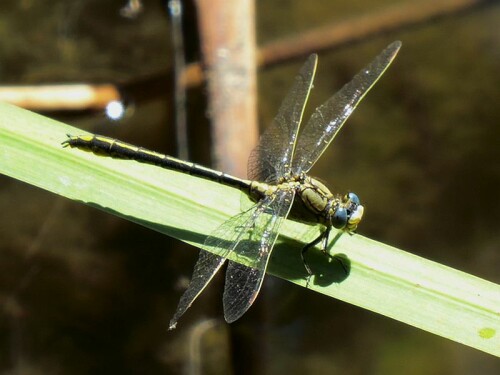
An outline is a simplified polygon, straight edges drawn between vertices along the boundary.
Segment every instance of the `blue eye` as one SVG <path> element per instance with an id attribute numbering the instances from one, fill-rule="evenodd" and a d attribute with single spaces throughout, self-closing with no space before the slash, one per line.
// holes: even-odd
<path id="1" fill-rule="evenodd" d="M 347 198 L 355 205 L 360 205 L 360 200 L 358 196 L 354 193 L 350 192 L 347 194 Z"/>
<path id="2" fill-rule="evenodd" d="M 343 207 L 338 207 L 331 219 L 331 223 L 335 228 L 340 229 L 344 228 L 347 224 L 348 218 L 347 210 Z"/>

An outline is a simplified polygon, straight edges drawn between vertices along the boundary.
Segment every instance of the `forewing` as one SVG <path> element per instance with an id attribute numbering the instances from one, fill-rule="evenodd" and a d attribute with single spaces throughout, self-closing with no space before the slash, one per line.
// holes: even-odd
<path id="1" fill-rule="evenodd" d="M 257 296 L 261 287 L 271 252 L 278 236 L 280 227 L 290 211 L 294 196 L 294 190 L 278 190 L 274 195 L 263 200 L 256 212 L 253 221 L 254 225 L 247 241 L 240 241 L 234 251 L 237 256 L 251 261 L 250 266 L 246 266 L 230 260 L 227 271 L 223 299 L 225 320 L 230 323 L 241 317 L 253 303 Z"/>
<path id="2" fill-rule="evenodd" d="M 284 99 L 281 105 L 277 115 L 270 126 L 261 137 L 259 143 L 250 155 L 248 165 L 248 178 L 252 180 L 274 183 L 281 177 L 291 171 L 291 159 L 293 155 L 298 130 L 302 119 L 303 113 L 312 85 L 317 64 L 317 55 L 313 54 L 307 60 L 296 77 L 292 87 Z"/>
<path id="3" fill-rule="evenodd" d="M 187 289 L 182 296 L 175 313 L 169 324 L 169 329 L 175 328 L 178 320 L 185 312 L 206 287 L 226 260 L 230 253 L 232 253 L 241 241 L 243 241 L 253 227 L 257 214 L 262 208 L 262 204 L 263 200 L 248 210 L 237 215 L 226 221 L 213 232 L 204 242 L 203 249 L 218 249 L 220 255 L 216 255 L 208 251 L 201 250 L 193 272 L 193 276 Z"/>
<path id="4" fill-rule="evenodd" d="M 394 59 L 401 46 L 401 42 L 397 41 L 391 44 L 385 49 L 367 66 L 363 69 L 348 83 L 326 102 L 316 109 L 307 124 L 303 127 L 298 140 L 292 169 L 292 173 L 297 174 L 301 172 L 307 173 L 323 153 L 347 119 L 351 114 L 361 100 L 382 75 Z"/>

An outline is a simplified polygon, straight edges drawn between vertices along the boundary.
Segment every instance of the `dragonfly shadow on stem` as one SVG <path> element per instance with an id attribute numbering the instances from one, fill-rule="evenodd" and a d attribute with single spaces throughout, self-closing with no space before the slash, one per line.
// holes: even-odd
<path id="1" fill-rule="evenodd" d="M 310 250 L 307 255 L 307 260 L 312 270 L 313 274 L 308 274 L 300 255 L 304 244 L 292 239 L 280 237 L 275 246 L 269 263 L 268 272 L 276 276 L 289 280 L 307 280 L 307 285 L 311 281 L 314 285 L 323 286 L 327 286 L 333 283 L 340 283 L 348 277 L 350 270 L 350 262 L 348 257 L 344 254 L 326 255 L 317 247 Z M 111 209 L 92 202 L 83 202 L 93 207 L 113 214 L 183 241 L 198 244 L 197 247 L 202 248 L 207 236 L 199 233 L 144 220 Z M 342 234 L 340 231 L 328 245 L 328 254 L 335 250 L 335 243 Z M 245 263 L 250 260 L 240 254 L 233 254 L 233 259 L 237 259 Z M 254 241 L 249 239 L 244 239 L 241 241 Z"/>
<path id="2" fill-rule="evenodd" d="M 332 255 L 332 249 L 334 252 L 336 243 L 344 233 L 339 231 L 332 240 L 327 244 L 327 248 L 319 255 L 323 255 L 323 259 L 318 261 L 318 269 L 313 276 L 313 284 L 320 286 L 327 286 L 333 283 L 339 283 L 344 280 L 350 275 L 351 263 L 346 254 L 340 253 Z"/>
<path id="3" fill-rule="evenodd" d="M 206 235 L 195 232 L 161 224 L 154 222 L 145 220 L 129 215 L 123 213 L 100 205 L 92 202 L 80 201 L 83 203 L 94 208 L 110 213 L 114 215 L 136 223 L 159 232 L 175 238 L 182 241 L 194 243 L 199 244 L 198 248 L 202 245 L 207 237 Z"/>
<path id="4" fill-rule="evenodd" d="M 316 247 L 307 252 L 307 262 L 311 269 L 313 274 L 309 275 L 303 262 L 300 255 L 304 244 L 290 239 L 282 239 L 280 238 L 275 246 L 268 269 L 271 274 L 291 280 L 296 280 L 301 279 L 307 281 L 307 285 L 311 282 L 315 285 L 322 286 L 326 286 L 344 281 L 349 275 L 351 262 L 345 254 L 326 255 L 317 247 Z M 341 234 L 340 233 L 328 244 L 328 253 L 336 248 L 334 245 Z"/>

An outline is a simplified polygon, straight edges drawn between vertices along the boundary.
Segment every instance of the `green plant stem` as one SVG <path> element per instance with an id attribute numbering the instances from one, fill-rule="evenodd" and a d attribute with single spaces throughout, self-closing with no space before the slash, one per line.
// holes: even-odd
<path id="1" fill-rule="evenodd" d="M 24 110 L 0 102 L 0 173 L 131 220 L 199 247 L 209 233 L 226 220 L 240 211 L 240 192 L 212 182 L 134 162 L 101 157 L 75 149 L 62 148 L 61 144 L 69 134 L 77 135 L 85 132 Z M 500 286 L 487 281 L 358 235 L 342 235 L 332 239 L 329 250 L 333 254 L 340 254 L 350 270 L 347 276 L 337 262 L 328 261 L 318 252 L 312 252 L 308 262 L 316 275 L 308 281 L 300 257 L 300 247 L 317 233 L 309 226 L 287 220 L 273 253 L 269 268 L 269 273 L 323 294 L 342 300 L 494 355 L 500 356 Z"/>

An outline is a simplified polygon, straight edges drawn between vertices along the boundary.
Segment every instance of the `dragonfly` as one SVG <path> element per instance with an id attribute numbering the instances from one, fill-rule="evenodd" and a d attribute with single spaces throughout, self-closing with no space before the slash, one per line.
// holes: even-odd
<path id="1" fill-rule="evenodd" d="M 332 227 L 353 235 L 363 216 L 364 208 L 356 194 L 351 191 L 344 195 L 332 193 L 323 183 L 307 174 L 329 145 L 358 104 L 391 64 L 401 47 L 401 42 L 397 41 L 388 46 L 335 94 L 315 110 L 303 128 L 299 130 L 316 71 L 318 56 L 313 53 L 305 62 L 280 107 L 278 113 L 250 155 L 248 165 L 248 179 L 243 179 L 218 171 L 106 137 L 97 135 L 70 136 L 63 143 L 64 147 L 68 146 L 115 158 L 133 160 L 185 173 L 220 183 L 240 190 L 253 201 L 254 205 L 225 222 L 206 238 L 201 249 L 217 251 L 200 251 L 190 283 L 181 298 L 176 311 L 169 324 L 169 329 L 174 329 L 182 316 L 207 286 L 225 262 L 228 261 L 223 296 L 224 318 L 229 323 L 236 321 L 251 307 L 261 288 L 273 247 L 278 237 L 281 225 L 287 218 L 309 224 L 320 226 L 320 235 L 302 249 L 301 256 L 308 274 L 313 275 L 305 256 L 308 250 L 321 243 L 321 251 L 330 256 L 327 250 L 328 240 Z"/>

